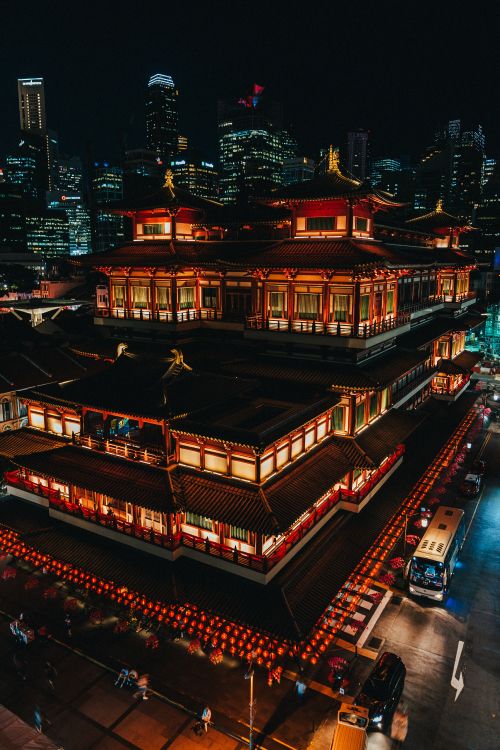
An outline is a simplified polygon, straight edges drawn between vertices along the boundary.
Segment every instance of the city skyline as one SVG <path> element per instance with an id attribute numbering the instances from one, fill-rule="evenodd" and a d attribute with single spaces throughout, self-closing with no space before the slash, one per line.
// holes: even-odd
<path id="1" fill-rule="evenodd" d="M 145 146 L 144 88 L 150 76 L 158 72 L 172 76 L 179 91 L 180 130 L 213 161 L 216 156 L 217 99 L 241 96 L 254 81 L 264 86 L 271 96 L 284 104 L 286 124 L 291 123 L 301 153 L 312 156 L 332 142 L 343 147 L 347 131 L 366 127 L 372 133 L 371 155 L 381 157 L 409 153 L 416 159 L 440 124 L 457 117 L 469 124 L 481 123 L 488 137 L 487 152 L 498 154 L 497 110 L 489 95 L 495 68 L 495 51 L 485 43 L 488 32 L 467 36 L 469 55 L 457 57 L 452 41 L 465 35 L 465 24 L 442 7 L 410 17 L 403 23 L 389 14 L 366 9 L 360 24 L 348 10 L 341 16 L 322 10 L 322 26 L 346 29 L 321 45 L 312 17 L 301 28 L 282 7 L 275 7 L 260 17 L 258 4 L 253 6 L 252 18 L 237 18 L 193 6 L 190 35 L 199 35 L 194 49 L 180 33 L 170 34 L 166 44 L 159 29 L 151 29 L 143 39 L 133 36 L 133 25 L 128 15 L 114 16 L 113 4 L 102 11 L 98 31 L 90 18 L 79 19 L 78 24 L 62 14 L 57 30 L 42 19 L 43 36 L 28 30 L 27 45 L 15 46 L 16 12 L 5 19 L 6 39 L 0 92 L 6 113 L 0 124 L 0 157 L 4 157 L 17 139 L 16 79 L 33 75 L 45 78 L 48 119 L 47 126 L 60 132 L 63 151 L 83 155 L 91 142 L 98 157 L 117 158 L 123 147 L 134 148 Z M 85 46 L 92 38 L 96 53 L 88 60 Z M 169 12 L 173 26 L 180 21 L 181 10 Z M 71 51 L 71 64 L 61 66 L 60 58 Z M 480 19 L 467 19 L 471 32 Z M 432 45 L 432 59 L 420 52 Z M 258 50 L 252 29 L 259 26 Z"/>

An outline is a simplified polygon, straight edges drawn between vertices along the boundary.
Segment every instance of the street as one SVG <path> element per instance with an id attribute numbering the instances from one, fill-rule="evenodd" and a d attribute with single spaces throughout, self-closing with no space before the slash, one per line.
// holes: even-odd
<path id="1" fill-rule="evenodd" d="M 409 704 L 409 730 L 405 748 L 412 750 L 431 748 L 435 750 L 497 750 L 500 746 L 500 644 L 498 635 L 500 631 L 500 551 L 498 542 L 500 525 L 500 433 L 492 430 L 484 454 L 488 466 L 487 481 L 459 562 L 453 577 L 449 596 L 444 606 L 425 600 L 394 597 L 375 629 L 374 635 L 382 639 L 381 651 L 393 651 L 402 657 L 407 670 L 404 698 Z M 455 702 L 456 690 L 450 685 L 459 641 L 465 642 L 456 675 L 463 674 L 464 688 Z M 382 750 L 390 747 L 390 740 L 382 735 L 371 735 L 369 750 Z M 478 501 L 458 498 L 456 503 L 471 513 Z"/>

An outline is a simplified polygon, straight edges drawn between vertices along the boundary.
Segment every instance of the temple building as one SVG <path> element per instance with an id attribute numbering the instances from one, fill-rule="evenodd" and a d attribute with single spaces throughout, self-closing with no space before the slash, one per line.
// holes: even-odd
<path id="1" fill-rule="evenodd" d="M 159 191 L 130 204 L 122 200 L 105 209 L 132 219 L 134 241 L 80 261 L 98 270 L 106 281 L 98 289 L 95 324 L 114 352 L 104 369 L 71 382 L 31 388 L 21 395 L 27 410 L 28 428 L 0 436 L 0 453 L 12 463 L 6 477 L 10 493 L 46 507 L 50 517 L 169 560 L 187 557 L 265 585 L 340 511 L 359 514 L 403 461 L 405 441 L 424 418 L 418 408 L 429 396 L 454 401 L 465 389 L 479 356 L 465 350 L 465 333 L 484 321 L 468 309 L 476 302 L 468 280 L 475 263 L 457 248 L 458 226 L 442 209 L 409 222 L 393 220 L 402 206 L 386 193 L 342 174 L 336 151 L 330 150 L 328 172 L 306 182 L 291 184 L 250 205 L 225 206 L 178 189 L 170 173 Z"/>

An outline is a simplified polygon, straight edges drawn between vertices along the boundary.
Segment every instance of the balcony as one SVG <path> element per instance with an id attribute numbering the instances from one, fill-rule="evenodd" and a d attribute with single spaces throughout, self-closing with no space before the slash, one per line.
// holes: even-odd
<path id="1" fill-rule="evenodd" d="M 247 317 L 245 329 L 251 336 L 254 331 L 266 332 L 272 334 L 290 335 L 299 334 L 314 337 L 320 336 L 331 340 L 332 344 L 337 345 L 342 342 L 347 346 L 351 346 L 355 348 L 365 348 L 369 345 L 365 342 L 370 341 L 369 346 L 374 345 L 376 337 L 390 338 L 394 331 L 399 330 L 400 334 L 410 329 L 410 314 L 404 312 L 378 322 L 353 324 L 340 322 L 324 323 L 320 321 L 286 320 L 256 316 Z"/>
<path id="2" fill-rule="evenodd" d="M 443 308 L 445 300 L 444 295 L 435 295 L 423 300 L 419 300 L 405 304 L 399 299 L 399 311 L 409 314 L 411 319 L 415 319 L 425 315 L 426 312 L 438 310 Z"/>
<path id="3" fill-rule="evenodd" d="M 76 445 L 98 451 L 110 454 L 134 461 L 142 461 L 149 464 L 158 466 L 166 464 L 166 458 L 164 450 L 159 445 L 148 445 L 121 438 L 101 438 L 88 434 L 74 433 L 73 437 L 73 441 Z"/>
<path id="4" fill-rule="evenodd" d="M 392 407 L 398 407 L 409 397 L 427 383 L 430 382 L 438 370 L 437 365 L 425 367 L 423 372 L 419 376 L 397 389 L 393 390 L 392 395 Z"/>
<path id="5" fill-rule="evenodd" d="M 180 327 L 185 329 L 209 326 L 214 323 L 222 323 L 230 327 L 237 326 L 240 331 L 244 320 L 244 315 L 223 313 L 221 310 L 207 309 L 195 310 L 197 309 L 180 310 L 175 313 L 171 310 L 128 309 L 122 308 L 95 308 L 94 312 L 96 325 L 123 325 L 128 326 L 135 323 L 141 324 L 145 322 L 149 323 L 148 327 L 160 330 L 167 326 L 174 330 Z"/>
<path id="6" fill-rule="evenodd" d="M 473 291 L 468 291 L 460 294 L 448 294 L 444 296 L 445 308 L 449 310 L 463 310 L 469 307 L 475 303 L 477 298 L 477 292 Z"/>

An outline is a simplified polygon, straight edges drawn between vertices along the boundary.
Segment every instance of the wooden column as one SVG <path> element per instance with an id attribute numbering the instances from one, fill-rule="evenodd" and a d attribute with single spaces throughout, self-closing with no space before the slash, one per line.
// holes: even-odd
<path id="1" fill-rule="evenodd" d="M 353 299 L 353 324 L 355 336 L 358 332 L 360 319 L 360 284 L 359 280 L 354 282 Z"/>
<path id="2" fill-rule="evenodd" d="M 354 225 L 354 221 L 353 202 L 349 199 L 346 203 L 347 210 L 346 229 L 347 233 L 346 237 L 353 237 Z"/>
<path id="3" fill-rule="evenodd" d="M 322 286 L 323 286 L 323 306 L 322 317 L 325 329 L 328 323 L 329 313 L 329 287 L 328 282 L 324 282 Z"/>
<path id="4" fill-rule="evenodd" d="M 173 322 L 177 323 L 177 281 L 176 276 L 172 276 L 171 283 L 171 294 L 172 316 Z"/>
<path id="5" fill-rule="evenodd" d="M 349 395 L 349 413 L 348 434 L 354 437 L 356 426 L 356 395 Z"/>

